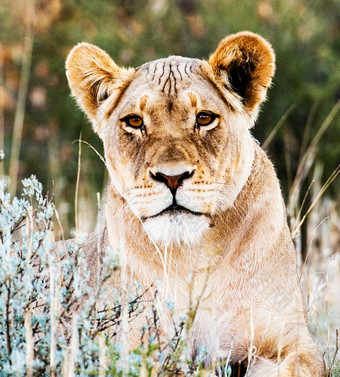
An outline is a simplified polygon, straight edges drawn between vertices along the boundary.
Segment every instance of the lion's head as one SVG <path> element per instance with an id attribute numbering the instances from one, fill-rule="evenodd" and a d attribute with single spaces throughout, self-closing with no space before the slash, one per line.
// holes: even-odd
<path id="1" fill-rule="evenodd" d="M 211 217 L 232 206 L 250 174 L 254 153 L 254 142 L 249 131 L 255 122 L 259 106 L 264 99 L 275 69 L 274 54 L 268 42 L 257 35 L 247 32 L 243 32 L 224 38 L 208 61 L 173 56 L 149 62 L 135 69 L 127 69 L 117 66 L 105 52 L 92 44 L 81 43 L 72 50 L 66 62 L 67 75 L 72 92 L 80 106 L 92 121 L 95 130 L 103 140 L 107 166 L 113 187 L 126 201 L 135 215 L 142 221 L 146 230 L 154 241 L 165 244 L 182 242 L 189 244 L 197 242 L 210 225 Z"/>

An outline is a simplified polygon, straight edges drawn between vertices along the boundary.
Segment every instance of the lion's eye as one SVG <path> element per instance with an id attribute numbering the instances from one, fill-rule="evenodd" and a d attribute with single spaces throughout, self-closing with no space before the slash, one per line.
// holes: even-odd
<path id="1" fill-rule="evenodd" d="M 123 119 L 122 119 L 126 124 L 128 126 L 134 128 L 141 128 L 144 126 L 143 119 L 139 116 L 131 115 L 133 116 L 128 116 Z"/>
<path id="2" fill-rule="evenodd" d="M 216 118 L 216 115 L 212 113 L 205 112 L 201 112 L 197 114 L 196 119 L 196 125 L 199 126 L 207 126 L 211 124 Z"/>

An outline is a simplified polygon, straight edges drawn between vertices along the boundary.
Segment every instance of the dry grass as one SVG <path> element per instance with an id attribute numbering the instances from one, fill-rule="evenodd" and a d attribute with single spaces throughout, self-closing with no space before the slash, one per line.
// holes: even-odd
<path id="1" fill-rule="evenodd" d="M 340 174 L 340 166 L 337 166 L 326 182 L 322 184 L 323 165 L 316 160 L 317 152 L 321 138 L 340 110 L 340 102 L 337 102 L 325 120 L 316 134 L 309 143 L 304 138 L 296 176 L 292 183 L 288 200 L 287 213 L 290 220 L 291 233 L 295 244 L 299 261 L 300 279 L 306 302 L 307 314 L 310 328 L 316 339 L 324 355 L 329 376 L 340 376 L 340 362 L 338 332 L 340 328 L 340 232 L 339 203 L 324 195 L 327 189 Z M 301 192 L 306 184 L 309 175 L 311 176 L 310 183 L 305 193 Z M 307 139 L 308 131 L 304 133 Z M 311 127 L 307 124 L 306 129 Z"/>
<path id="2" fill-rule="evenodd" d="M 333 370 L 333 376 L 339 376 L 335 370 L 338 363 L 338 371 L 339 373 L 340 361 L 340 355 L 337 351 L 338 345 L 338 338 L 337 333 L 340 329 L 340 252 L 339 248 L 340 236 L 340 227 L 339 210 L 336 203 L 327 198 L 318 201 L 306 224 L 306 244 L 308 248 L 307 254 L 308 254 L 303 273 L 302 272 L 301 282 L 305 295 L 308 319 L 310 328 L 324 353 L 325 360 L 329 373 Z"/>

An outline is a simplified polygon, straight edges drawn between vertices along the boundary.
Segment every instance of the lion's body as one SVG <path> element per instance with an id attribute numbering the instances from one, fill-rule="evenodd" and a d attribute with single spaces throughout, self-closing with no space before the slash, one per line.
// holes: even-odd
<path id="1" fill-rule="evenodd" d="M 242 33 L 225 39 L 208 62 L 178 57 L 171 57 L 148 63 L 135 70 L 125 70 L 115 65 L 105 53 L 94 46 L 82 43 L 72 51 L 67 63 L 68 77 L 73 94 L 90 118 L 103 141 L 107 165 L 110 175 L 106 207 L 106 240 L 113 249 L 124 249 L 126 272 L 124 279 L 136 278 L 145 290 L 157 280 L 164 282 L 160 298 L 172 300 L 179 312 L 188 310 L 191 304 L 200 301 L 192 330 L 192 355 L 203 345 L 208 351 L 207 365 L 215 358 L 230 356 L 232 362 L 255 360 L 251 376 L 324 376 L 322 357 L 307 330 L 302 294 L 299 287 L 295 252 L 285 216 L 285 210 L 277 177 L 270 161 L 248 131 L 256 119 L 259 104 L 264 98 L 274 72 L 274 55 L 268 43 L 251 33 Z M 127 339 L 131 348 L 138 345 L 140 338 L 138 330 L 144 317 L 133 322 Z M 96 269 L 96 241 L 87 245 L 87 252 L 94 277 Z M 122 276 L 113 276 L 106 284 L 110 288 L 121 284 Z M 166 330 L 168 318 L 164 315 L 163 325 Z"/>

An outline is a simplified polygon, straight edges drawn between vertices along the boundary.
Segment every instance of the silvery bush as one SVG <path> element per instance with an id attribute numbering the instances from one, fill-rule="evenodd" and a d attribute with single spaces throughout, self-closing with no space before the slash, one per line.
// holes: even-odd
<path id="1" fill-rule="evenodd" d="M 200 375 L 205 354 L 204 348 L 194 360 L 187 359 L 188 343 L 185 334 L 189 329 L 196 313 L 190 313 L 184 318 L 176 318 L 172 302 L 165 303 L 173 322 L 174 336 L 169 344 L 162 343 L 159 334 L 159 318 L 156 305 L 153 305 L 141 330 L 141 342 L 139 347 L 133 351 L 128 352 L 121 341 L 123 315 L 124 311 L 128 321 L 141 313 L 144 307 L 144 295 L 137 281 L 128 296 L 128 300 L 123 300 L 117 289 L 106 293 L 102 284 L 115 270 L 119 269 L 119 254 L 107 248 L 99 276 L 98 291 L 90 295 L 89 288 L 86 283 L 89 279 L 81 247 L 83 240 L 79 239 L 72 242 L 55 242 L 53 231 L 54 227 L 55 209 L 51 200 L 43 195 L 41 183 L 33 176 L 22 181 L 23 191 L 21 198 L 12 197 L 7 193 L 5 181 L 0 181 L 0 376 L 130 376 L 151 375 L 152 367 L 160 375 L 172 375 L 184 369 L 190 375 Z M 99 310 L 96 304 L 102 295 L 109 295 L 111 304 Z"/>

